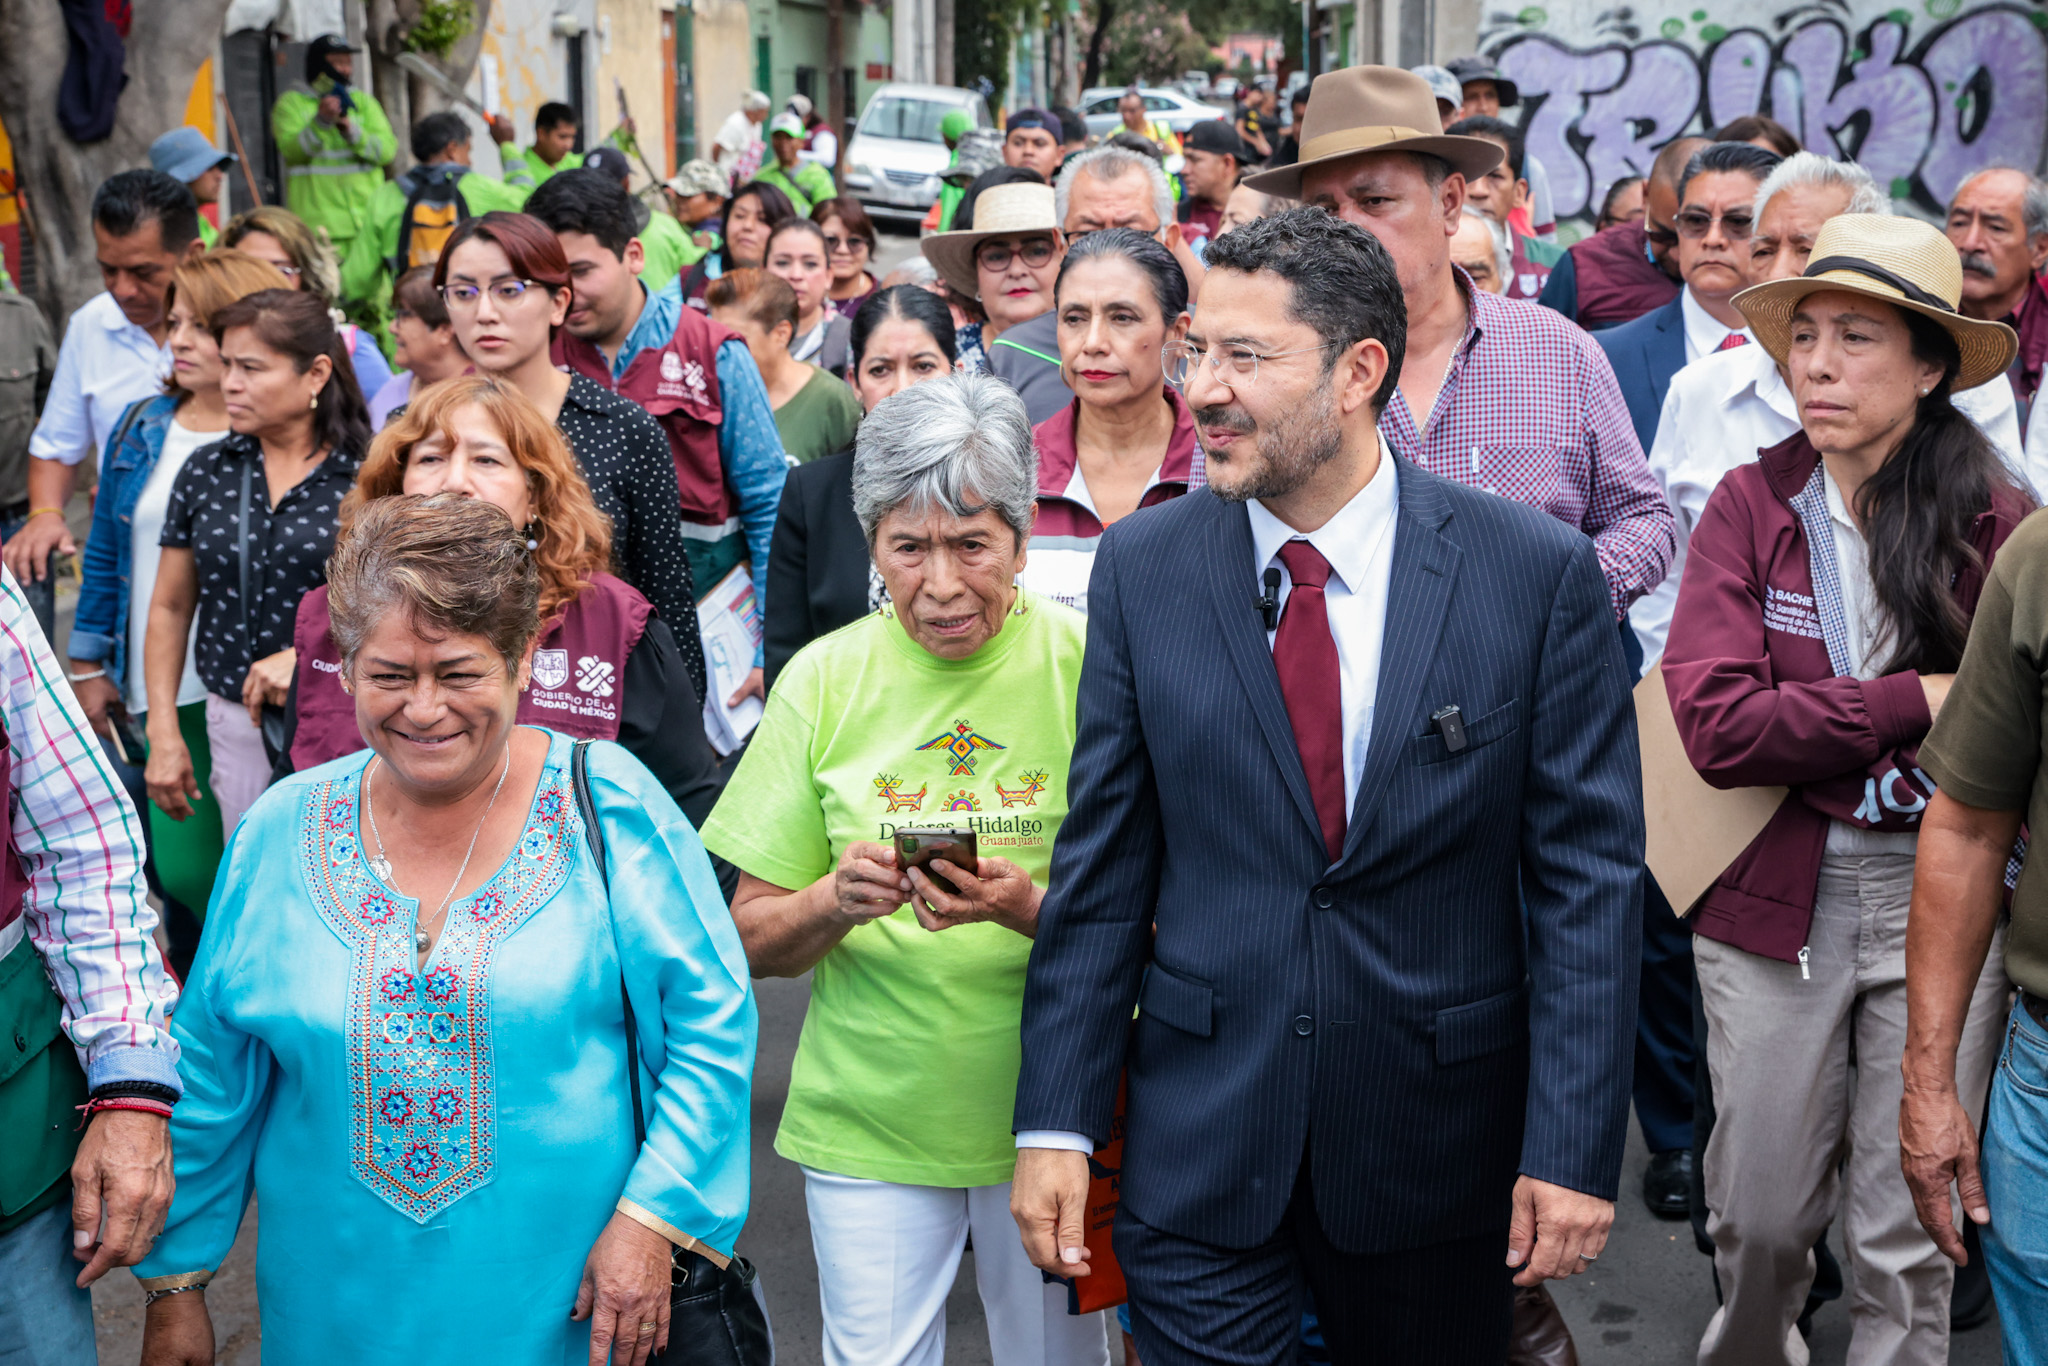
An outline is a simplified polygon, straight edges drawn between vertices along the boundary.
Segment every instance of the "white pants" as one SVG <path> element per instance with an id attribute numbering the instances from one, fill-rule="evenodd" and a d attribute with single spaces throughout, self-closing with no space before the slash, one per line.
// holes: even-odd
<path id="1" fill-rule="evenodd" d="M 1027 1257 L 1009 1207 L 1010 1183 L 961 1189 L 896 1184 L 805 1169 L 806 1198 L 819 1274 L 825 1366 L 945 1366 L 945 1308 L 970 1230 L 973 1238 L 977 1283 L 987 1323 L 994 1366 L 1108 1366 L 1106 1314 L 1068 1315 L 1066 1286 L 1046 1283 Z"/>
<path id="2" fill-rule="evenodd" d="M 231 836 L 241 817 L 265 791 L 271 776 L 271 767 L 260 728 L 252 724 L 244 704 L 209 693 L 206 699 L 207 732 L 211 755 L 210 794 L 218 804 L 223 837 Z"/>

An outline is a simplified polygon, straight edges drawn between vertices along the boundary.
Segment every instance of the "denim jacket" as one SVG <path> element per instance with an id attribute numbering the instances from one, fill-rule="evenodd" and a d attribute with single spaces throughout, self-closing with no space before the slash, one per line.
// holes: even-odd
<path id="1" fill-rule="evenodd" d="M 79 661 L 103 661 L 110 681 L 125 691 L 133 553 L 132 513 L 160 455 L 176 403 L 173 396 L 162 395 L 138 401 L 122 419 L 126 436 L 118 425 L 102 457 L 92 525 L 82 556 L 82 584 L 66 655 Z"/>

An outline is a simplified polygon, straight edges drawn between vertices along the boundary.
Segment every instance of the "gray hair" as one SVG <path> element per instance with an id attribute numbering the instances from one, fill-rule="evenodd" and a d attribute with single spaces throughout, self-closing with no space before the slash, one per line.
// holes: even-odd
<path id="1" fill-rule="evenodd" d="M 771 98 L 765 93 L 758 90 L 750 90 L 744 96 L 742 102 L 742 109 L 746 112 L 759 112 L 769 109 L 772 104 Z"/>
<path id="2" fill-rule="evenodd" d="M 2022 198 L 2022 217 L 2027 237 L 2031 240 L 2048 233 L 2048 182 L 2020 168 L 2000 165 L 1984 168 L 1971 174 L 1957 188 L 1956 195 L 1981 176 L 1998 171 L 2013 171 L 2023 176 L 2025 183 Z"/>
<path id="3" fill-rule="evenodd" d="M 1159 162 L 1142 154 L 1115 145 L 1106 145 L 1069 158 L 1054 183 L 1056 218 L 1062 230 L 1066 230 L 1072 189 L 1075 182 L 1083 173 L 1101 182 L 1117 182 L 1132 174 L 1144 175 L 1151 189 L 1153 207 L 1160 229 L 1176 219 L 1171 188 Z"/>
<path id="4" fill-rule="evenodd" d="M 853 509 L 871 546 L 882 518 L 899 507 L 915 513 L 936 507 L 954 517 L 969 518 L 992 509 L 1014 530 L 1020 545 L 1029 534 L 1037 497 L 1037 455 L 1025 404 L 1007 382 L 987 374 L 951 374 L 920 383 L 883 400 L 859 423 L 852 479 Z"/>
<path id="5" fill-rule="evenodd" d="M 1865 168 L 1855 163 L 1833 160 L 1802 149 L 1779 162 L 1760 183 L 1753 202 L 1753 218 L 1760 222 L 1771 198 L 1780 191 L 1796 188 L 1824 189 L 1831 188 L 1847 190 L 1850 196 L 1844 213 L 1888 216 L 1893 212 L 1890 198 Z"/>
<path id="6" fill-rule="evenodd" d="M 1486 227 L 1493 244 L 1497 270 L 1502 281 L 1506 282 L 1510 277 L 1512 269 L 1512 249 L 1505 226 L 1467 202 L 1463 207 L 1463 213 L 1475 219 Z"/>

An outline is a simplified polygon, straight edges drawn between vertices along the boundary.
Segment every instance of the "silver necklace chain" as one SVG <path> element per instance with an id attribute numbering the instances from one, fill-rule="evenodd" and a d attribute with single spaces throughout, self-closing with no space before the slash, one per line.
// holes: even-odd
<path id="1" fill-rule="evenodd" d="M 509 774 L 511 752 L 508 744 L 505 765 L 474 831 L 456 875 L 435 913 L 437 926 L 443 917 L 465 873 L 485 823 Z M 380 880 L 392 885 L 392 868 L 375 816 L 371 785 L 375 763 L 382 761 L 379 755 L 363 779 L 364 807 L 378 852 L 370 861 L 371 869 Z M 416 927 L 415 944 L 417 952 L 425 953 L 432 942 L 428 930 Z"/>

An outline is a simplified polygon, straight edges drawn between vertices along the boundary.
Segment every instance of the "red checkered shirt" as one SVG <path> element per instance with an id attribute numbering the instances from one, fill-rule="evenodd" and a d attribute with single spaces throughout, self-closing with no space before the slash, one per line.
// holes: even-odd
<path id="1" fill-rule="evenodd" d="M 1618 619 L 1632 601 L 1652 591 L 1665 576 L 1675 549 L 1672 513 L 1640 447 L 1614 374 L 1603 352 L 1587 333 L 1552 310 L 1473 289 L 1461 271 L 1457 280 L 1470 302 L 1468 332 L 1455 352 L 1424 436 L 1418 432 L 1410 408 L 1397 394 L 1380 418 L 1379 429 L 1392 449 L 1437 475 L 1513 499 L 1546 513 L 1592 537 Z"/>

